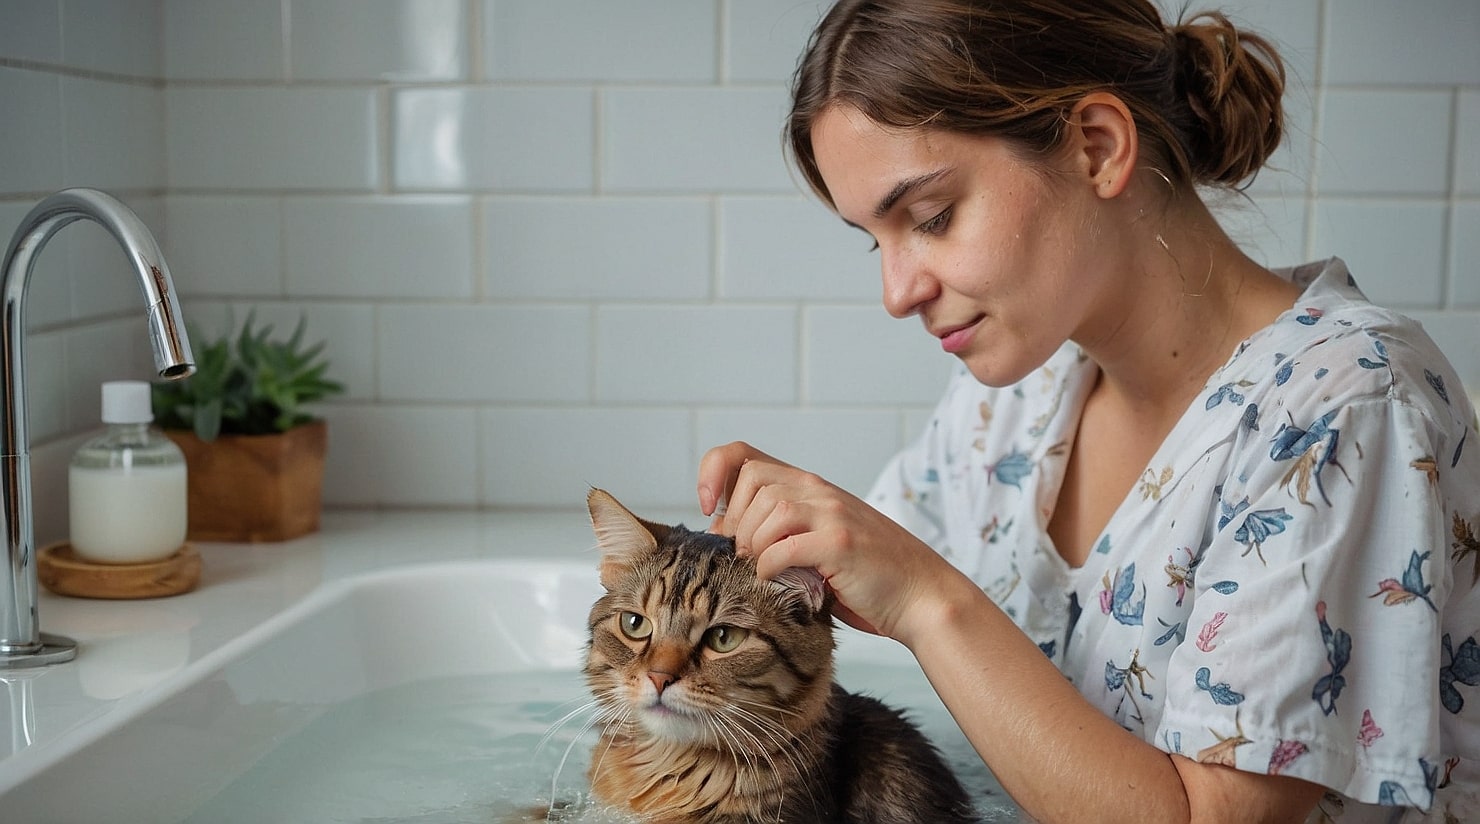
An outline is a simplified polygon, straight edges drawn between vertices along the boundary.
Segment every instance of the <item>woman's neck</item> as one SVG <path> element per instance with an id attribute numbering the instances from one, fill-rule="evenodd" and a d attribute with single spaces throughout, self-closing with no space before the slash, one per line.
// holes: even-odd
<path id="1" fill-rule="evenodd" d="M 1251 260 L 1229 239 L 1200 201 L 1188 208 L 1168 209 L 1166 221 L 1133 220 L 1123 228 L 1139 239 L 1133 246 L 1138 252 L 1126 265 L 1121 299 L 1112 302 L 1098 320 L 1098 329 L 1077 340 L 1102 371 L 1096 390 L 1154 417 L 1179 416 L 1212 374 L 1232 355 L 1235 347 L 1291 307 L 1301 290 Z"/>

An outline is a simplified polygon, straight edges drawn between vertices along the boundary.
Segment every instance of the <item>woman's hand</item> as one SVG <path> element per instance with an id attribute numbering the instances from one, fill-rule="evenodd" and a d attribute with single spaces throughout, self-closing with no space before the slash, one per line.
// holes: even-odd
<path id="1" fill-rule="evenodd" d="M 908 642 L 913 622 L 930 611 L 933 598 L 950 590 L 945 584 L 963 577 L 933 550 L 873 507 L 821 478 L 780 461 L 741 441 L 707 451 L 699 466 L 699 499 L 705 515 L 715 515 L 710 531 L 734 536 L 740 556 L 756 558 L 758 575 L 767 579 L 790 567 L 816 568 L 837 596 L 836 616 L 854 627 Z"/>

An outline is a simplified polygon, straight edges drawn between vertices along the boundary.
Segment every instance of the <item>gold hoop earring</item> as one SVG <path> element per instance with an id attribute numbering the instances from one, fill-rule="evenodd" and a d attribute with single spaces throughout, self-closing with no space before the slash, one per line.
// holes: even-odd
<path id="1" fill-rule="evenodd" d="M 1207 295 L 1206 290 L 1211 280 L 1214 268 L 1213 255 L 1209 254 L 1209 267 L 1205 275 L 1204 281 L 1196 292 L 1186 292 L 1187 283 L 1179 259 L 1171 250 L 1169 246 L 1159 232 L 1153 238 L 1171 258 L 1176 266 L 1179 278 L 1183 285 L 1182 297 L 1201 297 Z"/>

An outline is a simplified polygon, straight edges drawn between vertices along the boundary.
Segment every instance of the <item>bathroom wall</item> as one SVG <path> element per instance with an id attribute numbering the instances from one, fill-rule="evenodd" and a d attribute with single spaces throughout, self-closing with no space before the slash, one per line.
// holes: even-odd
<path id="1" fill-rule="evenodd" d="M 160 232 L 192 322 L 213 331 L 248 313 L 286 328 L 305 316 L 350 391 L 323 409 L 332 426 L 327 500 L 339 506 L 578 506 L 588 484 L 607 486 L 633 505 L 691 505 L 695 463 L 707 446 L 741 437 L 861 491 L 878 465 L 920 425 L 951 363 L 914 322 L 891 321 L 878 305 L 878 262 L 867 241 L 803 194 L 781 160 L 779 129 L 790 71 L 820 4 L 811 0 L 173 0 L 159 3 L 0 0 L 0 106 L 34 115 L 0 119 L 0 232 L 46 190 L 83 182 L 119 192 Z M 1227 227 L 1271 266 L 1340 253 L 1370 295 L 1419 317 L 1475 387 L 1480 387 L 1480 81 L 1480 6 L 1470 0 L 1434 0 L 1419 7 L 1393 0 L 1230 0 L 1230 16 L 1270 33 L 1291 59 L 1290 141 L 1245 199 L 1227 198 Z M 33 431 L 39 485 L 53 490 L 72 443 L 96 420 L 98 379 L 148 374 L 127 277 L 99 275 L 106 249 L 80 235 L 47 251 L 32 297 Z"/>
<path id="2" fill-rule="evenodd" d="M 166 221 L 165 95 L 162 77 L 163 12 L 154 0 L 0 0 L 0 243 L 7 243 L 26 212 L 44 195 L 64 187 L 84 185 L 101 188 L 125 200 L 151 228 L 162 230 Z M 79 221 L 63 229 L 43 250 L 30 282 L 25 307 L 30 442 L 37 540 L 44 542 L 66 535 L 66 464 L 74 447 L 98 422 L 100 381 L 121 377 L 148 378 L 151 361 L 138 285 L 120 249 L 97 224 Z"/>

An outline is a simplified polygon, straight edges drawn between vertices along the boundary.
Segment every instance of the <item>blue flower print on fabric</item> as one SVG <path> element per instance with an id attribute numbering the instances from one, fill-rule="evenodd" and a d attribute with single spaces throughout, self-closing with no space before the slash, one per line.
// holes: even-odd
<path id="1" fill-rule="evenodd" d="M 1388 606 L 1400 605 L 1419 599 L 1426 603 L 1434 612 L 1438 612 L 1436 605 L 1428 596 L 1433 587 L 1425 582 L 1423 572 L 1424 562 L 1431 556 L 1431 552 L 1419 553 L 1415 550 L 1411 555 L 1409 563 L 1401 579 L 1388 578 L 1381 581 L 1377 592 L 1368 597 L 1384 596 L 1384 604 Z"/>
<path id="2" fill-rule="evenodd" d="M 1099 596 L 1102 613 L 1113 616 L 1119 623 L 1129 626 L 1142 626 L 1146 595 L 1146 587 L 1142 585 L 1139 599 L 1132 601 L 1136 593 L 1135 564 L 1131 563 L 1126 567 L 1116 572 L 1112 583 L 1108 572 L 1102 579 L 1104 587 Z"/>
<path id="3" fill-rule="evenodd" d="M 1021 481 L 1030 475 L 1034 467 L 1034 461 L 1027 455 L 1019 451 L 1014 450 L 1000 459 L 996 464 L 988 466 L 987 470 L 989 479 L 994 477 L 1002 483 L 1021 489 Z"/>
<path id="4" fill-rule="evenodd" d="M 1312 691 L 1312 697 L 1327 716 L 1336 712 L 1336 701 L 1347 683 L 1342 672 L 1350 661 L 1352 638 L 1345 630 L 1338 628 L 1333 629 L 1326 620 L 1326 604 L 1323 600 L 1318 602 L 1315 609 L 1331 672 L 1318 679 Z"/>
<path id="5" fill-rule="evenodd" d="M 1179 643 L 1184 640 L 1185 635 L 1182 622 L 1178 622 L 1170 624 L 1158 617 L 1157 621 L 1161 626 L 1166 627 L 1166 631 L 1153 642 L 1153 646 L 1161 646 L 1174 640 Z"/>
<path id="6" fill-rule="evenodd" d="M 1453 649 L 1450 634 L 1445 633 L 1442 638 L 1443 657 L 1449 661 L 1440 668 L 1440 698 L 1445 709 L 1457 715 L 1463 708 L 1465 700 L 1454 684 L 1456 683 L 1472 687 L 1480 685 L 1480 645 L 1473 636 L 1466 638 L 1457 649 Z"/>
<path id="7" fill-rule="evenodd" d="M 1390 364 L 1388 353 L 1384 344 L 1374 336 L 1372 340 L 1373 349 L 1376 358 L 1361 357 L 1357 359 L 1358 366 L 1368 369 L 1377 369 L 1388 368 Z"/>
<path id="8" fill-rule="evenodd" d="M 1270 457 L 1276 461 L 1297 460 L 1282 481 L 1286 486 L 1293 480 L 1297 483 L 1298 498 L 1302 504 L 1309 505 L 1308 491 L 1312 479 L 1327 506 L 1331 503 L 1325 489 L 1322 473 L 1328 465 L 1334 465 L 1341 469 L 1335 458 L 1340 438 L 1340 430 L 1331 426 L 1340 410 L 1332 410 L 1303 429 L 1292 422 L 1281 425 L 1274 437 Z"/>
<path id="9" fill-rule="evenodd" d="M 1217 528 L 1220 532 L 1239 515 L 1249 508 L 1250 502 L 1248 498 L 1245 498 L 1238 503 L 1231 505 L 1226 501 L 1220 499 L 1220 516 L 1217 524 Z"/>
<path id="10" fill-rule="evenodd" d="M 1295 364 L 1294 360 L 1285 360 L 1280 366 L 1275 374 L 1275 380 L 1276 386 L 1283 386 L 1291 378 Z"/>
<path id="11" fill-rule="evenodd" d="M 1235 541 L 1245 545 L 1244 557 L 1251 551 L 1256 552 L 1261 562 L 1267 564 L 1262 552 L 1262 545 L 1270 536 L 1282 533 L 1286 530 L 1285 522 L 1293 520 L 1293 516 L 1289 514 L 1282 508 L 1255 511 L 1249 514 L 1234 534 Z M 1247 499 L 1242 503 L 1247 508 Z"/>
<path id="12" fill-rule="evenodd" d="M 1458 757 L 1446 760 L 1441 777 L 1440 766 L 1432 765 L 1424 758 L 1419 758 L 1418 762 L 1425 779 L 1425 788 L 1428 793 L 1428 801 L 1421 804 L 1410 796 L 1400 783 L 1393 781 L 1384 781 L 1380 784 L 1379 795 L 1379 803 L 1385 806 L 1431 807 L 1437 790 L 1449 784 L 1452 771 L 1459 761 Z"/>
<path id="13" fill-rule="evenodd" d="M 1240 704 L 1245 699 L 1242 694 L 1235 691 L 1226 683 L 1219 683 L 1215 684 L 1211 682 L 1211 670 L 1207 667 L 1200 667 L 1195 674 L 1195 683 L 1200 690 L 1207 692 L 1215 703 L 1225 706 L 1234 706 Z"/>
<path id="14" fill-rule="evenodd" d="M 1226 400 L 1235 406 L 1241 406 L 1245 400 L 1245 396 L 1235 389 L 1235 387 L 1244 388 L 1253 385 L 1248 381 L 1237 381 L 1223 384 L 1211 395 L 1207 399 L 1205 403 L 1205 409 L 1210 411 L 1218 406 Z"/>
<path id="15" fill-rule="evenodd" d="M 1241 421 L 1241 426 L 1250 431 L 1257 432 L 1261 430 L 1258 424 L 1259 414 L 1259 409 L 1257 404 L 1251 403 L 1246 408 Z"/>
<path id="16" fill-rule="evenodd" d="M 1443 400 L 1445 404 L 1449 404 L 1450 400 L 1442 376 L 1436 374 L 1425 368 L 1424 375 L 1427 382 L 1434 390 L 1439 397 Z"/>

